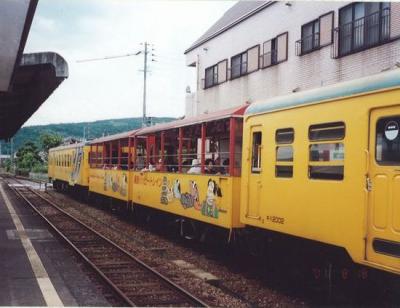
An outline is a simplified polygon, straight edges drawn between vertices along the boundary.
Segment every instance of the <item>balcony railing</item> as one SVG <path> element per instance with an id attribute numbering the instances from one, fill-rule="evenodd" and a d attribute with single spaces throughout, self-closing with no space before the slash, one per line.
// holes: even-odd
<path id="1" fill-rule="evenodd" d="M 317 49 L 319 49 L 320 45 L 320 34 L 318 33 L 314 33 L 314 34 L 307 36 L 303 37 L 300 40 L 296 41 L 296 55 L 299 56 L 306 54 Z"/>
<path id="2" fill-rule="evenodd" d="M 334 42 L 332 52 L 332 57 L 336 58 L 367 49 L 381 44 L 388 41 L 390 38 L 390 8 L 385 8 L 374 13 L 342 25 L 334 29 Z"/>

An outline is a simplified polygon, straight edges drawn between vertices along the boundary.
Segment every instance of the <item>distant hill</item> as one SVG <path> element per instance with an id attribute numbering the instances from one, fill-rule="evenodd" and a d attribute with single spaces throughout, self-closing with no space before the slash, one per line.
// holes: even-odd
<path id="1" fill-rule="evenodd" d="M 13 138 L 14 147 L 15 151 L 27 141 L 32 141 L 38 144 L 40 136 L 47 133 L 56 134 L 60 135 L 65 138 L 71 137 L 78 139 L 82 139 L 85 131 L 86 139 L 92 139 L 100 137 L 104 135 L 110 135 L 134 129 L 140 128 L 142 124 L 142 117 L 130 118 L 117 119 L 103 120 L 92 122 L 69 123 L 42 125 L 22 127 Z M 175 118 L 163 117 L 152 117 L 152 124 L 168 122 L 175 120 Z M 2 140 L 1 145 L 2 150 L 1 153 L 5 154 L 10 152 L 10 143 L 6 143 Z"/>

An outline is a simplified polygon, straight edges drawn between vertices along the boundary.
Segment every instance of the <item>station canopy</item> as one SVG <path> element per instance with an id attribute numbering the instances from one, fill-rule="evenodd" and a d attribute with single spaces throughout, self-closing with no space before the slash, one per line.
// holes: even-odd
<path id="1" fill-rule="evenodd" d="M 18 130 L 53 92 L 68 75 L 68 66 L 66 61 L 58 54 L 51 52 L 44 52 L 27 54 L 23 54 L 24 49 L 38 1 L 36 0 L 28 0 L 24 1 L 0 1 L 0 114 L 0 139 L 10 139 Z"/>

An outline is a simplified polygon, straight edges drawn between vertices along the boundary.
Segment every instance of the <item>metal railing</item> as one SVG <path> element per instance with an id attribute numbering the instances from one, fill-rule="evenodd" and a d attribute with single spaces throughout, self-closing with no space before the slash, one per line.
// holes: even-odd
<path id="1" fill-rule="evenodd" d="M 130 165 L 131 170 L 138 171 L 151 171 L 176 173 L 177 172 L 186 173 L 193 167 L 198 167 L 198 171 L 192 173 L 197 174 L 214 174 L 229 175 L 230 163 L 230 152 L 209 152 L 205 153 L 205 163 L 202 165 L 201 155 L 196 152 L 189 153 L 182 153 L 182 160 L 179 164 L 179 154 L 164 154 L 162 158 L 161 155 L 151 155 L 147 156 L 145 153 L 138 153 L 135 161 L 133 156 L 130 157 L 132 163 L 128 163 L 128 156 L 111 156 L 105 155 L 104 158 L 100 152 L 96 157 L 96 152 L 90 152 L 89 160 L 90 168 L 96 169 L 115 170 L 128 170 Z M 233 164 L 234 164 L 235 175 L 240 175 L 241 167 L 241 158 L 242 152 L 235 152 Z M 212 159 L 212 157 L 218 157 L 219 161 Z M 194 164 L 196 159 L 198 163 Z M 211 165 L 208 163 L 211 161 Z"/>
<path id="2" fill-rule="evenodd" d="M 303 37 L 300 39 L 296 41 L 296 56 L 300 56 L 308 53 L 317 49 L 319 49 L 320 45 L 320 34 L 318 33 L 313 33 L 313 34 Z"/>
<path id="3" fill-rule="evenodd" d="M 390 8 L 385 8 L 374 13 L 342 25 L 334 29 L 334 43 L 332 47 L 332 57 L 336 58 L 376 46 L 389 40 L 390 38 Z"/>

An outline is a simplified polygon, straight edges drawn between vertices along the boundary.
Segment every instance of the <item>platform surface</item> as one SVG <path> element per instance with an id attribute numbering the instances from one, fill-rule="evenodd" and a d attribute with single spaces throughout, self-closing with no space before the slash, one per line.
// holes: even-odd
<path id="1" fill-rule="evenodd" d="M 102 294 L 93 284 L 86 271 L 81 267 L 82 263 L 78 258 L 52 231 L 43 220 L 0 179 L 0 306 L 46 306 L 58 298 L 62 306 L 111 306 Z M 26 247 L 26 242 L 31 243 L 34 251 Z M 15 217 L 10 214 L 10 203 L 15 213 Z M 18 218 L 22 226 L 17 227 L 15 223 Z M 45 270 L 40 272 L 40 262 Z M 38 257 L 40 261 L 35 260 L 34 256 Z"/>

